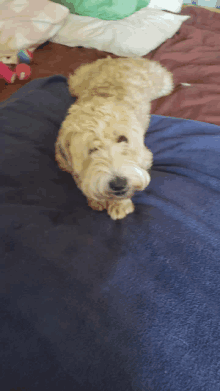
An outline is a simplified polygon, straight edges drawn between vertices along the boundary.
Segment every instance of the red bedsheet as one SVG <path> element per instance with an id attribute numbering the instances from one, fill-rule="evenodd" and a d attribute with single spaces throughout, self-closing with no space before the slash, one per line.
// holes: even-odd
<path id="1" fill-rule="evenodd" d="M 181 14 L 186 14 L 192 17 L 183 23 L 178 33 L 155 50 L 145 57 L 159 61 L 171 71 L 173 72 L 176 87 L 173 93 L 168 97 L 162 98 L 152 102 L 152 114 L 157 114 L 174 117 L 190 119 L 207 122 L 220 125 L 220 14 L 196 7 L 187 7 L 181 11 Z M 109 53 L 99 51 L 95 49 L 77 48 L 72 48 L 52 43 L 50 43 L 34 52 L 34 60 L 32 64 L 32 78 L 25 82 L 17 80 L 14 85 L 6 85 L 4 81 L 0 79 L 0 101 L 5 100 L 14 92 L 29 81 L 36 78 L 50 76 L 54 74 L 61 74 L 67 76 L 83 63 L 92 62 L 100 58 L 108 57 Z M 179 83 L 188 83 L 192 86 L 183 86 Z"/>
<path id="2" fill-rule="evenodd" d="M 193 7 L 189 7 L 181 11 L 181 14 L 187 14 L 192 17 L 184 23 L 178 33 L 172 38 L 168 40 L 153 52 L 148 55 L 147 58 L 157 60 L 167 67 L 174 75 L 174 79 L 176 87 L 171 96 L 159 99 L 152 103 L 152 113 L 169 116 L 197 120 L 220 125 L 220 14 L 209 11 L 202 8 Z M 190 83 L 192 86 L 181 86 L 180 83 Z"/>

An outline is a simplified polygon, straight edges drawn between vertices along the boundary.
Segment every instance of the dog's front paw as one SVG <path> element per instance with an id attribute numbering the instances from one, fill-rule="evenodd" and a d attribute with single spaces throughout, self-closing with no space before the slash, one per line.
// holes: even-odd
<path id="1" fill-rule="evenodd" d="M 88 199 L 88 204 L 93 210 L 102 211 L 107 208 L 106 206 L 106 202 L 104 201 L 100 202 L 102 201 L 97 201 L 93 199 Z"/>
<path id="2" fill-rule="evenodd" d="M 108 210 L 107 208 L 108 213 L 113 220 L 122 219 L 128 214 L 133 212 L 135 208 L 134 209 L 134 205 L 131 200 L 132 199 L 128 199 L 124 200 L 118 201 L 113 201 L 108 203 Z"/>

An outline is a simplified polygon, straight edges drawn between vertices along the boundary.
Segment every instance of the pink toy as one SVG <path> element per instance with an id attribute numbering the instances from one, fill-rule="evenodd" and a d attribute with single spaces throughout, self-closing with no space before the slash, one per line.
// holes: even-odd
<path id="1" fill-rule="evenodd" d="M 25 80 L 29 78 L 31 74 L 31 70 L 30 66 L 29 66 L 26 64 L 22 63 L 17 65 L 15 70 L 17 75 L 19 78 L 19 80 Z"/>
<path id="2" fill-rule="evenodd" d="M 16 78 L 16 72 L 13 72 L 8 66 L 1 62 L 0 63 L 0 77 L 2 77 L 6 82 L 10 83 L 14 83 L 14 82 Z"/>

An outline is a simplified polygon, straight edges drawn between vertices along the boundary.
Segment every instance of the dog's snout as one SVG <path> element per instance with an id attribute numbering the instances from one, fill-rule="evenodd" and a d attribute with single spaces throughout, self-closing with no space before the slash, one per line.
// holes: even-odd
<path id="1" fill-rule="evenodd" d="M 110 181 L 109 185 L 110 189 L 116 193 L 123 193 L 127 185 L 127 179 L 123 177 L 119 177 L 117 176 L 112 180 Z"/>

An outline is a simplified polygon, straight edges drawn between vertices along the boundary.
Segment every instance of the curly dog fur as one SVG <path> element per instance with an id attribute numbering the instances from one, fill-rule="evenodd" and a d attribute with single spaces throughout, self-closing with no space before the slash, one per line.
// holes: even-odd
<path id="1" fill-rule="evenodd" d="M 112 219 L 121 219 L 135 210 L 131 198 L 135 192 L 144 190 L 150 182 L 150 176 L 148 170 L 152 167 L 153 157 L 151 151 L 144 145 L 144 137 L 150 122 L 150 101 L 169 94 L 173 91 L 173 81 L 172 74 L 156 62 L 141 58 L 120 58 L 114 59 L 108 57 L 92 63 L 80 66 L 74 74 L 70 76 L 68 81 L 70 93 L 79 99 L 69 108 L 67 116 L 61 126 L 55 146 L 56 159 L 61 169 L 70 173 L 74 178 L 77 185 L 87 198 L 89 206 L 93 209 L 98 210 L 106 209 Z"/>

